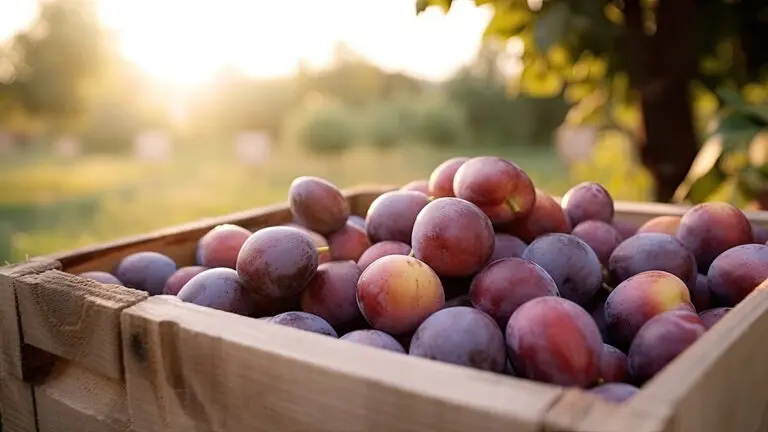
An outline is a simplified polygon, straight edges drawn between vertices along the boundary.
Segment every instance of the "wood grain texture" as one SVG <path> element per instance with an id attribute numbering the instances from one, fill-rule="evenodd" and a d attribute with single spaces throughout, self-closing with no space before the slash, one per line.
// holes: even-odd
<path id="1" fill-rule="evenodd" d="M 13 375 L 3 373 L 0 377 L 0 410 L 2 414 L 2 420 L 3 432 L 37 432 L 36 412 L 34 396 L 32 386 Z"/>
<path id="2" fill-rule="evenodd" d="M 24 372 L 23 357 L 23 341 L 19 325 L 19 316 L 17 307 L 16 288 L 16 278 L 61 267 L 58 262 L 47 260 L 36 260 L 29 262 L 0 268 L 0 409 L 5 432 L 37 432 L 37 427 L 34 395 L 31 385 L 23 381 Z"/>
<path id="3" fill-rule="evenodd" d="M 604 401 L 600 398 L 579 389 L 566 389 L 562 395 L 546 414 L 544 421 L 544 431 L 550 432 L 671 432 L 669 426 L 671 415 L 668 411 L 648 411 L 630 404 L 614 404 Z"/>
<path id="4" fill-rule="evenodd" d="M 151 298 L 124 311 L 122 325 L 129 409 L 135 430 L 144 432 L 229 431 L 409 431 L 539 431 L 544 413 L 562 392 L 559 388 L 338 341 L 332 338 L 192 305 L 164 296 Z"/>
<path id="5" fill-rule="evenodd" d="M 38 260 L 27 263 L 18 264 L 0 268 L 0 330 L 0 367 L 4 367 L 3 372 L 12 374 L 19 378 L 23 378 L 22 357 L 22 338 L 17 303 L 16 289 L 17 279 L 26 276 L 61 268 L 60 262 L 49 260 Z"/>
<path id="6" fill-rule="evenodd" d="M 66 271 L 74 274 L 94 270 L 111 271 L 123 257 L 136 252 L 150 250 L 161 252 L 171 257 L 180 265 L 189 265 L 194 263 L 194 247 L 198 239 L 216 225 L 230 223 L 239 225 L 252 230 L 268 226 L 284 224 L 290 222 L 292 218 L 289 207 L 286 203 L 273 205 L 198 221 L 168 228 L 141 235 L 69 251 L 47 255 L 48 259 L 60 261 Z M 378 195 L 394 188 L 390 186 L 360 186 L 362 187 L 345 190 L 344 194 L 350 201 L 351 208 L 359 212 L 367 209 L 367 205 Z"/>
<path id="7" fill-rule="evenodd" d="M 671 432 L 722 432 L 726 431 L 759 432 L 768 431 L 768 351 L 765 347 L 765 336 L 768 332 L 768 285 L 764 284 L 766 288 L 755 291 L 723 318 L 700 339 L 644 386 L 631 402 L 633 406 L 654 411 L 671 410 L 673 415 Z"/>
<path id="8" fill-rule="evenodd" d="M 132 428 L 128 412 L 125 386 L 123 382 L 110 379 L 95 373 L 73 362 L 60 361 L 56 366 L 44 384 L 34 387 L 37 406 L 39 432 L 126 432 Z"/>
<path id="9" fill-rule="evenodd" d="M 66 359 L 78 362 L 85 366 L 110 378 L 122 379 L 122 362 L 120 330 L 120 313 L 124 309 L 148 298 L 148 293 L 114 285 L 103 284 L 56 270 L 51 270 L 42 273 L 23 276 L 16 279 L 16 287 L 23 337 L 26 343 Z"/>

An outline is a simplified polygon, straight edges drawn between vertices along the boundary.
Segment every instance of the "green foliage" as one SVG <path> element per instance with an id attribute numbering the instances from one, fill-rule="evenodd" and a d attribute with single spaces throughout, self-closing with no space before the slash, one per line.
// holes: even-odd
<path id="1" fill-rule="evenodd" d="M 489 0 L 475 0 L 476 5 L 489 4 L 493 6 L 493 15 L 485 31 L 486 38 L 508 40 L 513 38 L 523 44 L 522 62 L 525 66 L 518 87 L 525 93 L 533 95 L 584 94 L 615 78 L 629 74 L 635 79 L 641 79 L 637 64 L 647 54 L 638 50 L 648 45 L 637 47 L 634 39 L 642 39 L 641 44 L 650 44 L 650 36 L 656 32 L 658 3 L 638 0 L 601 2 L 592 0 L 542 0 L 540 9 L 532 10 L 527 1 Z M 735 85 L 741 89 L 749 83 L 765 79 L 768 63 L 768 52 L 764 48 L 764 41 L 768 39 L 768 28 L 762 18 L 765 12 L 763 0 L 703 0 L 695 3 L 695 17 L 674 17 L 678 19 L 691 19 L 694 23 L 692 59 L 696 67 L 694 78 L 712 91 L 726 85 Z M 432 5 L 448 11 L 452 2 L 441 0 L 418 0 L 416 9 L 419 13 Z M 631 95 L 624 88 L 619 96 L 626 101 Z"/>
<path id="2" fill-rule="evenodd" d="M 697 203 L 711 199 L 716 194 L 725 194 L 725 198 L 732 201 L 745 200 L 757 200 L 762 201 L 768 199 L 768 101 L 752 104 L 746 102 L 739 93 L 730 89 L 723 89 L 717 93 L 724 105 L 718 114 L 717 123 L 693 165 L 686 180 L 677 191 L 677 198 Z M 729 189 L 723 193 L 723 188 Z"/>
<path id="3" fill-rule="evenodd" d="M 357 137 L 356 123 L 354 119 L 354 112 L 342 105 L 327 105 L 306 111 L 297 124 L 297 141 L 305 149 L 313 153 L 325 155 L 336 154 L 350 148 L 353 144 Z"/>
<path id="4" fill-rule="evenodd" d="M 380 104 L 369 110 L 367 126 L 367 132 L 370 142 L 376 147 L 382 149 L 389 149 L 399 144 L 403 139 L 408 137 L 411 131 L 404 120 L 408 119 L 402 105 L 389 102 L 391 103 Z"/>
<path id="5" fill-rule="evenodd" d="M 418 107 L 417 115 L 418 121 L 418 126 L 417 137 L 427 143 L 435 147 L 443 147 L 461 144 L 467 140 L 469 130 L 464 110 L 457 104 L 440 97 L 434 98 L 426 98 Z"/>
<path id="6" fill-rule="evenodd" d="M 92 96 L 94 86 L 101 73 L 108 54 L 105 45 L 106 40 L 98 25 L 97 13 L 93 3 L 86 0 L 57 0 L 43 3 L 37 22 L 26 32 L 16 35 L 11 44 L 7 56 L 13 70 L 12 79 L 7 88 L 16 105 L 33 115 L 43 116 L 50 120 L 68 122 L 85 112 Z"/>

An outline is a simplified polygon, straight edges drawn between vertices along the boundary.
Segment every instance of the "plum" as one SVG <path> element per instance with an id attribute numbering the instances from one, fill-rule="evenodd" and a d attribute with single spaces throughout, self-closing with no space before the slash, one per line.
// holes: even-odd
<path id="1" fill-rule="evenodd" d="M 409 255 L 411 251 L 411 247 L 405 243 L 397 241 L 384 241 L 374 244 L 361 255 L 357 262 L 358 267 L 362 270 L 364 270 L 374 261 L 384 256 L 391 255 Z"/>
<path id="2" fill-rule="evenodd" d="M 589 220 L 599 220 L 610 223 L 614 215 L 614 202 L 609 192 L 600 184 L 593 182 L 581 182 L 570 189 L 562 196 L 561 205 L 570 223 L 574 227 L 584 221 Z"/>
<path id="3" fill-rule="evenodd" d="M 681 216 L 663 215 L 650 219 L 637 230 L 638 233 L 660 233 L 675 236 L 681 221 Z"/>
<path id="4" fill-rule="evenodd" d="M 691 300 L 696 310 L 701 311 L 708 309 L 712 307 L 712 299 L 707 276 L 698 273 L 696 277 L 696 282 L 693 288 L 689 287 Z"/>
<path id="5" fill-rule="evenodd" d="M 533 262 L 518 258 L 504 258 L 491 263 L 475 276 L 470 287 L 469 296 L 474 307 L 486 313 L 496 321 L 500 328 L 505 328 L 509 318 L 516 309 L 526 302 L 534 298 L 545 296 L 558 296 L 559 292 L 555 282 L 545 270 Z"/>
<path id="6" fill-rule="evenodd" d="M 623 382 L 627 380 L 629 376 L 628 367 L 628 357 L 620 350 L 603 342 L 603 350 L 600 363 L 600 378 L 605 382 Z"/>
<path id="7" fill-rule="evenodd" d="M 328 242 L 325 237 L 316 232 L 308 229 L 300 225 L 292 223 L 282 225 L 286 227 L 291 227 L 297 229 L 308 236 L 318 248 L 318 263 L 322 263 L 331 261 L 331 255 L 329 246 Z"/>
<path id="8" fill-rule="evenodd" d="M 497 229 L 501 232 L 513 235 L 528 243 L 543 235 L 551 233 L 571 233 L 571 227 L 561 206 L 548 194 L 538 189 L 535 190 L 536 198 L 533 207 L 530 213 L 523 217 L 516 219 L 509 223 L 498 225 Z"/>
<path id="9" fill-rule="evenodd" d="M 727 307 L 719 307 L 705 310 L 699 313 L 699 317 L 706 328 L 709 329 L 711 328 L 733 308 Z"/>
<path id="10" fill-rule="evenodd" d="M 727 250 L 720 255 L 712 262 L 707 275 L 709 290 L 720 306 L 733 307 L 750 294 L 757 286 L 768 278 L 768 246 L 759 244 L 744 244 Z"/>
<path id="11" fill-rule="evenodd" d="M 365 229 L 365 218 L 361 216 L 354 214 L 353 214 L 348 217 L 347 222 L 357 226 L 363 229 Z"/>
<path id="12" fill-rule="evenodd" d="M 428 181 L 429 195 L 435 198 L 448 197 L 455 197 L 453 186 L 455 177 L 457 170 L 470 158 L 466 157 L 455 157 L 445 161 L 436 167 L 431 174 Z"/>
<path id="13" fill-rule="evenodd" d="M 339 189 L 334 185 L 326 180 L 317 177 L 303 176 L 293 180 L 289 188 L 289 201 L 291 212 L 297 223 L 322 235 L 330 234 L 342 228 L 350 214 L 349 204 Z"/>
<path id="14" fill-rule="evenodd" d="M 494 247 L 494 229 L 488 217 L 474 204 L 458 198 L 438 198 L 428 203 L 419 214 L 413 226 L 412 245 L 414 256 L 425 263 L 441 276 L 456 277 L 470 276 L 478 271 L 488 262 Z"/>
<path id="15" fill-rule="evenodd" d="M 220 267 L 206 270 L 192 277 L 178 292 L 177 297 L 183 301 L 223 311 L 244 315 L 251 313 L 254 305 L 253 301 L 240 280 L 236 271 L 230 268 Z"/>
<path id="16" fill-rule="evenodd" d="M 116 277 L 110 273 L 103 271 L 90 271 L 86 272 L 80 273 L 77 276 L 95 281 L 106 284 L 111 284 L 115 285 L 124 286 L 124 284 Z"/>
<path id="17" fill-rule="evenodd" d="M 208 269 L 207 267 L 199 266 L 185 266 L 180 268 L 169 277 L 164 286 L 163 294 L 170 295 L 177 295 L 182 288 L 190 279 Z"/>
<path id="18" fill-rule="evenodd" d="M 407 191 L 414 191 L 424 193 L 425 195 L 429 195 L 429 184 L 428 180 L 422 180 L 415 180 L 406 184 L 400 188 L 400 190 Z"/>
<path id="19" fill-rule="evenodd" d="M 357 261 L 364 252 L 372 245 L 368 238 L 365 230 L 355 225 L 348 222 L 344 227 L 328 236 L 327 239 L 329 246 L 331 259 L 334 261 L 344 261 L 348 260 Z"/>
<path id="20" fill-rule="evenodd" d="M 450 308 L 451 307 L 462 306 L 473 307 L 473 305 L 470 297 L 468 294 L 464 294 L 452 298 L 446 301 L 442 309 Z"/>
<path id="21" fill-rule="evenodd" d="M 610 382 L 595 387 L 587 391 L 598 396 L 605 401 L 615 403 L 621 403 L 627 401 L 639 391 L 639 389 L 633 385 L 621 382 Z"/>
<path id="22" fill-rule="evenodd" d="M 599 330 L 587 312 L 574 302 L 560 297 L 546 296 L 533 299 L 520 306 L 511 316 L 506 327 L 506 342 L 509 357 L 517 376 L 564 386 L 591 387 L 599 380 L 600 364 L 603 347 Z"/>
<path id="23" fill-rule="evenodd" d="M 695 312 L 684 310 L 672 310 L 660 314 L 652 318 L 641 327 L 632 343 L 628 353 L 630 374 L 634 382 L 642 385 L 654 376 L 705 333 L 707 329 Z"/>
<path id="24" fill-rule="evenodd" d="M 316 273 L 302 293 L 301 302 L 301 309 L 320 317 L 336 328 L 349 324 L 361 317 L 356 298 L 357 285 L 361 272 L 357 265 L 354 261 L 335 261 L 319 265 Z"/>
<path id="25" fill-rule="evenodd" d="M 483 312 L 465 305 L 440 310 L 427 318 L 418 328 L 412 337 L 409 349 L 409 355 L 500 373 L 504 370 L 506 363 L 505 341 L 504 336 L 492 318 Z"/>
<path id="26" fill-rule="evenodd" d="M 196 254 L 196 260 L 198 265 L 209 268 L 222 267 L 234 269 L 237 261 L 237 257 L 242 246 L 247 239 L 252 234 L 249 230 L 237 225 L 229 224 L 221 224 L 213 228 L 200 238 L 197 245 Z"/>
<path id="27" fill-rule="evenodd" d="M 400 353 L 405 353 L 405 349 L 403 347 L 397 340 L 387 333 L 373 329 L 365 329 L 363 330 L 355 330 L 344 335 L 339 339 L 354 343 L 387 350 Z"/>
<path id="28" fill-rule="evenodd" d="M 610 336 L 605 316 L 605 303 L 610 292 L 608 289 L 602 289 L 601 287 L 591 301 L 584 308 L 589 312 L 599 329 L 605 343 L 611 343 Z"/>
<path id="29" fill-rule="evenodd" d="M 592 248 L 603 266 L 608 267 L 608 262 L 611 255 L 615 249 L 623 240 L 621 234 L 615 229 L 613 225 L 599 220 L 587 220 L 575 226 L 572 231 L 571 234 L 581 239 Z"/>
<path id="30" fill-rule="evenodd" d="M 682 216 L 676 236 L 693 255 L 697 262 L 699 272 L 706 273 L 713 260 L 720 254 L 733 247 L 753 242 L 752 229 L 749 221 L 741 210 L 727 203 L 721 202 L 707 202 L 695 206 L 690 209 Z"/>
<path id="31" fill-rule="evenodd" d="M 689 289 L 695 288 L 697 273 L 697 265 L 693 256 L 680 241 L 671 235 L 659 233 L 640 233 L 624 241 L 616 247 L 609 260 L 608 267 L 613 283 L 620 283 L 630 277 L 645 271 L 660 270 L 673 274 L 685 282 Z"/>
<path id="32" fill-rule="evenodd" d="M 373 243 L 389 240 L 399 241 L 410 245 L 413 228 L 417 216 L 429 202 L 429 198 L 423 193 L 412 191 L 392 191 L 383 194 L 376 198 L 369 207 L 366 218 L 366 231 L 369 238 Z"/>
<path id="33" fill-rule="evenodd" d="M 502 158 L 487 156 L 482 156 L 470 159 L 461 165 L 455 174 L 453 188 L 456 197 L 466 200 L 476 205 L 486 213 L 492 223 L 497 224 L 506 223 L 530 213 L 535 203 L 536 195 L 533 183 L 526 173 L 515 164 Z"/>
<path id="34" fill-rule="evenodd" d="M 695 310 L 690 300 L 689 290 L 683 281 L 671 273 L 653 270 L 640 273 L 627 279 L 617 286 L 608 296 L 605 306 L 605 317 L 613 345 L 621 349 L 628 348 L 637 333 L 643 325 L 655 316 L 667 311 L 679 309 Z"/>
<path id="35" fill-rule="evenodd" d="M 527 245 L 525 242 L 514 236 L 502 233 L 497 233 L 495 236 L 494 247 L 489 262 L 491 262 L 503 258 L 517 258 L 521 257 Z"/>
<path id="36" fill-rule="evenodd" d="M 151 295 L 156 295 L 163 294 L 164 287 L 167 281 L 177 270 L 177 264 L 169 257 L 161 253 L 149 251 L 144 251 L 131 254 L 123 258 L 117 265 L 113 273 L 118 280 L 122 282 L 124 286 L 148 292 Z"/>
<path id="37" fill-rule="evenodd" d="M 310 332 L 332 337 L 337 338 L 338 336 L 336 332 L 331 325 L 322 318 L 316 315 L 310 313 L 298 311 L 289 311 L 274 316 L 268 320 L 268 322 Z"/>
<path id="38" fill-rule="evenodd" d="M 397 336 L 412 332 L 431 314 L 442 308 L 445 301 L 444 292 L 439 278 L 429 266 L 413 257 L 401 255 L 388 255 L 375 261 L 363 271 L 358 281 L 357 292 L 357 304 L 366 321 L 375 329 Z"/>
<path id="39" fill-rule="evenodd" d="M 545 235 L 536 239 L 528 246 L 523 254 L 522 258 L 532 261 L 542 267 L 552 278 L 556 283 L 561 296 L 582 305 L 587 304 L 601 287 L 602 281 L 602 271 L 599 259 L 593 250 L 583 241 L 577 237 L 569 234 L 554 233 Z"/>
<path id="40" fill-rule="evenodd" d="M 630 237 L 636 234 L 639 228 L 637 224 L 626 220 L 614 219 L 612 224 L 622 237 L 622 240 L 625 240 Z"/>
<path id="41" fill-rule="evenodd" d="M 283 226 L 262 228 L 250 236 L 243 246 L 238 257 L 236 269 L 247 289 L 255 296 L 267 298 L 283 298 L 295 295 L 305 288 L 307 284 L 315 274 L 318 266 L 318 249 L 309 236 L 297 229 Z"/>

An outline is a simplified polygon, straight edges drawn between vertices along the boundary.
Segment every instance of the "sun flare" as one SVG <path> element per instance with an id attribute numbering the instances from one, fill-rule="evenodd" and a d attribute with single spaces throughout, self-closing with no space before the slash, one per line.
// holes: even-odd
<path id="1" fill-rule="evenodd" d="M 475 8 L 473 2 L 455 2 L 452 11 L 446 15 L 434 8 L 416 17 L 414 0 L 262 0 L 254 1 L 232 0 L 98 0 L 100 20 L 117 36 L 121 53 L 148 74 L 160 81 L 171 85 L 198 86 L 208 81 L 223 67 L 233 67 L 255 77 L 270 77 L 291 74 L 301 62 L 314 67 L 322 66 L 331 61 L 336 44 L 341 42 L 385 69 L 403 71 L 423 78 L 440 79 L 448 76 L 474 56 L 491 13 L 488 8 Z M 14 0 L 0 5 L 0 38 L 10 36 L 34 18 L 35 0 Z"/>

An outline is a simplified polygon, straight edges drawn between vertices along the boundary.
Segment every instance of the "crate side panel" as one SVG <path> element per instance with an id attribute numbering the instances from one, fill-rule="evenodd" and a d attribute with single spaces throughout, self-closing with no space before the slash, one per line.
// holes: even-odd
<path id="1" fill-rule="evenodd" d="M 23 378 L 22 357 L 22 338 L 17 303 L 15 281 L 21 277 L 60 268 L 60 263 L 48 260 L 43 260 L 13 265 L 0 268 L 0 366 L 4 367 L 3 372 L 12 374 L 19 378 Z"/>
<path id="2" fill-rule="evenodd" d="M 567 389 L 546 414 L 544 422 L 544 431 L 550 432 L 673 432 L 670 425 L 671 414 L 667 412 L 652 412 L 625 404 L 615 404 L 607 402 L 594 395 L 579 389 Z"/>
<path id="3" fill-rule="evenodd" d="M 81 278 L 56 270 L 51 270 L 44 273 L 29 275 L 17 279 L 17 294 L 24 341 L 38 348 L 69 360 L 81 363 L 85 366 L 114 379 L 122 379 L 122 362 L 120 330 L 120 313 L 124 309 L 148 298 L 148 293 L 114 285 L 103 284 Z"/>
<path id="4" fill-rule="evenodd" d="M 674 432 L 762 431 L 768 430 L 768 386 L 764 385 L 768 380 L 768 346 L 763 342 L 768 331 L 768 285 L 764 284 L 765 289 L 756 290 L 715 325 L 698 341 L 684 352 L 653 379 L 632 400 L 633 405 L 655 410 L 672 409 L 674 417 Z"/>
<path id="5" fill-rule="evenodd" d="M 128 414 L 125 383 L 107 378 L 72 362 L 61 360 L 44 383 L 34 388 L 36 401 L 39 432 L 79 432 L 83 431 L 114 432 L 123 432 L 131 430 L 130 418 Z"/>
<path id="6" fill-rule="evenodd" d="M 134 428 L 143 432 L 200 430 L 235 431 L 243 430 L 276 431 L 423 431 L 427 430 L 454 431 L 476 430 L 493 431 L 540 431 L 543 414 L 562 391 L 557 388 L 342 342 L 331 338 L 184 303 L 169 297 L 154 297 L 124 311 L 122 322 L 129 408 Z"/>
<path id="7" fill-rule="evenodd" d="M 2 414 L 2 430 L 5 432 L 37 432 L 37 428 L 34 396 L 32 386 L 13 375 L 7 374 L 0 374 L 0 411 Z"/>

